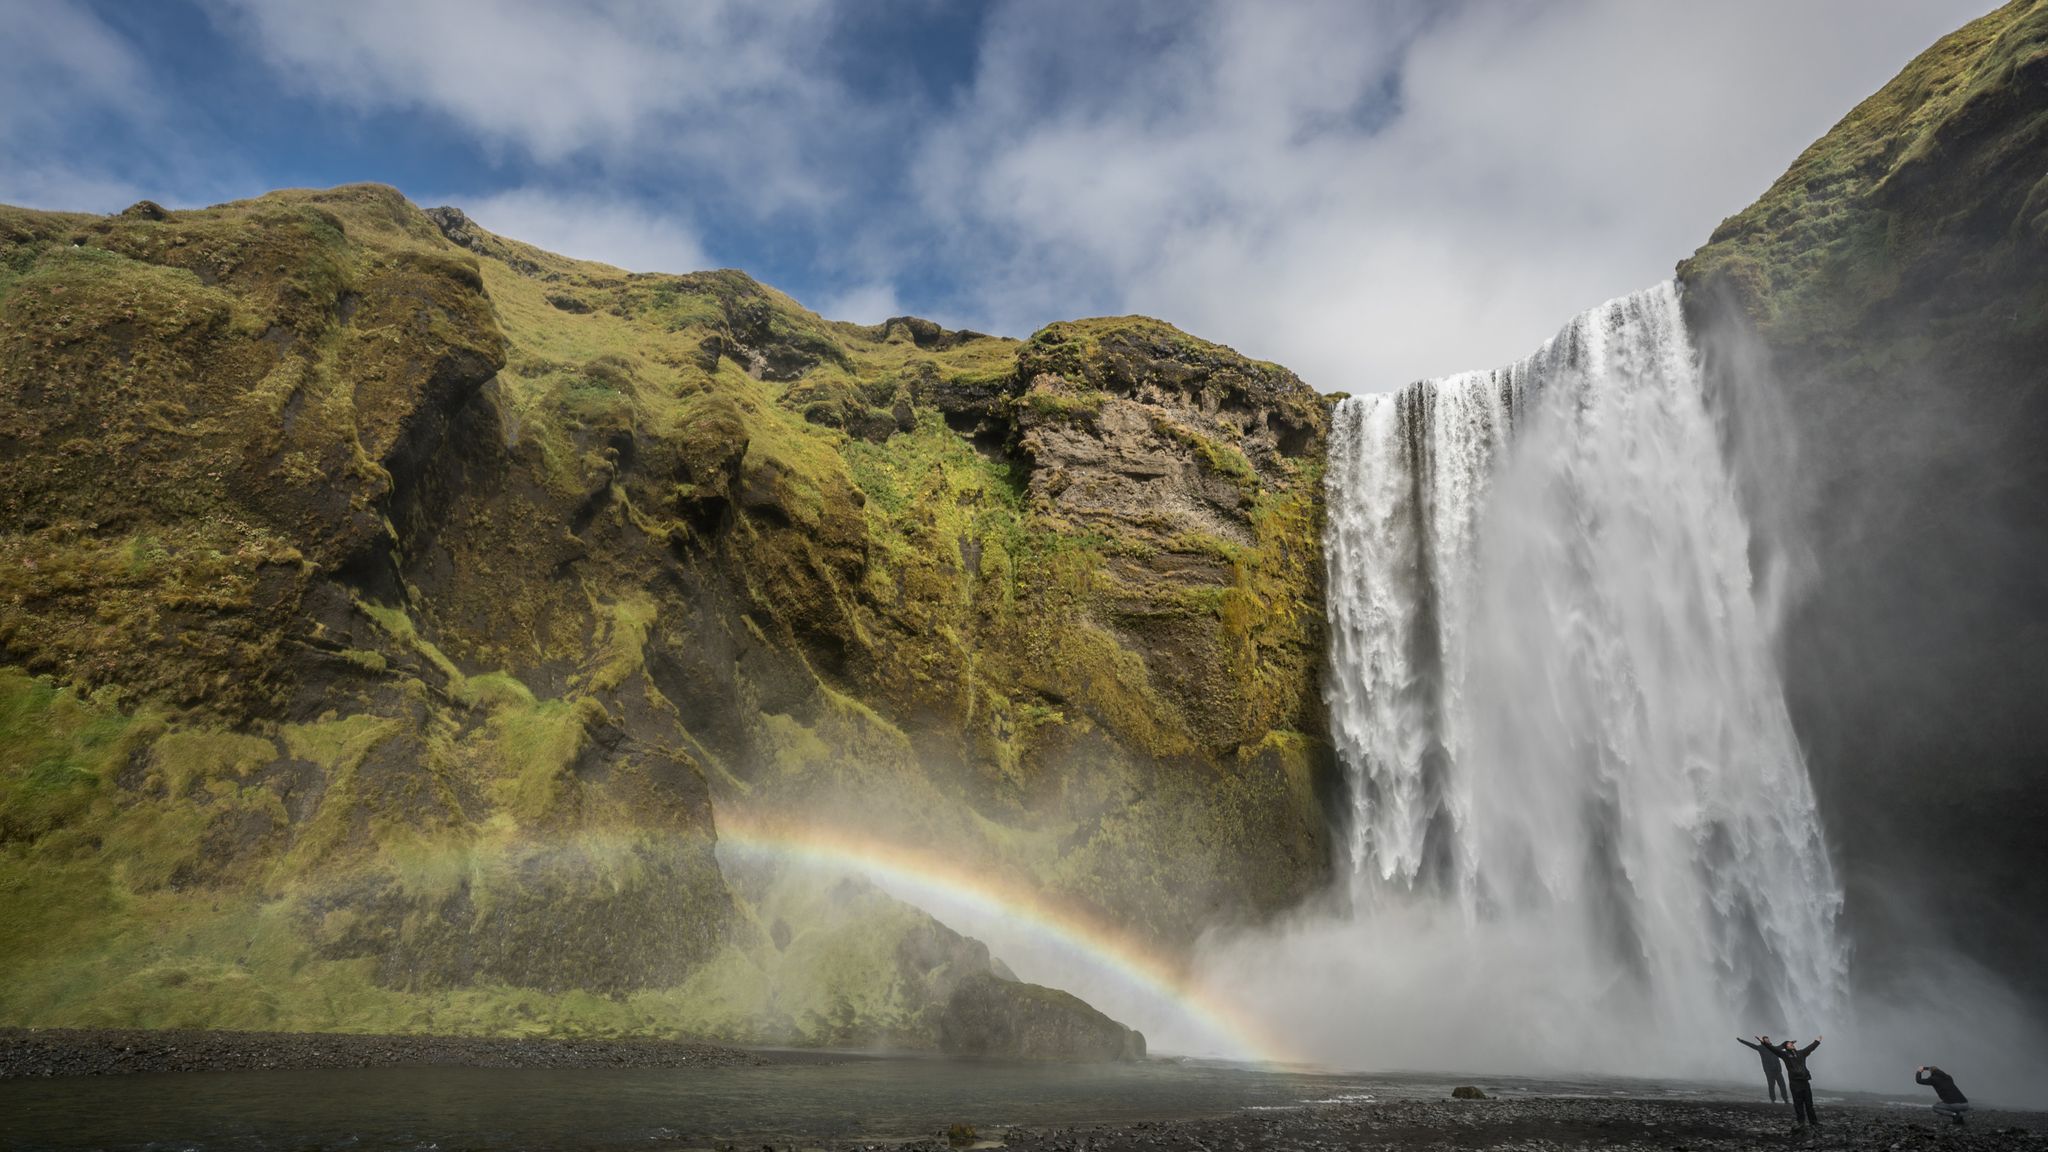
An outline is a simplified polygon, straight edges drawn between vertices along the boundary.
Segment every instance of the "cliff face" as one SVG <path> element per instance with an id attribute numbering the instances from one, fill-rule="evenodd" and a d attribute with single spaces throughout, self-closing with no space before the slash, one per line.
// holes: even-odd
<path id="1" fill-rule="evenodd" d="M 1808 150 L 1755 205 L 1725 222 L 1680 270 L 1711 367 L 1744 420 L 1730 430 L 1757 486 L 1779 507 L 1756 517 L 1766 530 L 1759 545 L 1795 585 L 1785 651 L 1792 708 L 1846 877 L 1862 972 L 1881 977 L 1926 943 L 1926 923 L 2048 1000 L 2038 910 L 2048 906 L 2036 831 L 2048 813 L 2048 779 L 2040 763 L 2048 728 L 2039 690 L 2048 680 L 2048 606 L 2039 577 L 2048 564 L 2048 90 L 2048 3 L 2019 0 L 1940 41 Z"/>
<path id="2" fill-rule="evenodd" d="M 736 882 L 714 851 L 720 821 L 833 830 L 936 850 L 1170 952 L 1210 923 L 1259 917 L 1304 895 L 1327 875 L 1318 502 L 1325 413 L 1317 397 L 1287 372 L 1138 318 L 1056 325 L 1023 344 L 902 319 L 871 328 L 826 322 L 738 272 L 641 276 L 563 259 L 487 233 L 452 209 L 423 213 L 386 188 L 358 186 L 172 213 L 144 204 L 112 218 L 0 209 L 0 909 L 6 1022 L 270 1027 L 672 1029 L 749 1037 L 934 1040 L 953 960 L 885 960 L 916 925 L 761 881 Z"/>

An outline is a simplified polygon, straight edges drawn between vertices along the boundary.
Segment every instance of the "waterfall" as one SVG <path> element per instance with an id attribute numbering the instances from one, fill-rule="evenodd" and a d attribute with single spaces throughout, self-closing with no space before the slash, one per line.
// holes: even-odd
<path id="1" fill-rule="evenodd" d="M 1351 785 L 1351 918 L 1390 988 L 1399 984 L 1386 956 L 1409 948 L 1438 967 L 1417 978 L 1466 982 L 1497 1017 L 1487 1026 L 1538 1047 L 1560 1028 L 1613 1028 L 1638 1052 L 1647 1032 L 1677 1051 L 1751 1032 L 1820 1028 L 1841 1002 L 1845 956 L 1835 928 L 1841 901 L 1750 574 L 1749 535 L 1673 286 L 1669 283 L 1583 313 L 1524 362 L 1340 402 L 1330 444 L 1326 541 L 1331 656 L 1326 692 L 1333 738 Z M 1488 982 L 1519 990 L 1489 997 Z"/>

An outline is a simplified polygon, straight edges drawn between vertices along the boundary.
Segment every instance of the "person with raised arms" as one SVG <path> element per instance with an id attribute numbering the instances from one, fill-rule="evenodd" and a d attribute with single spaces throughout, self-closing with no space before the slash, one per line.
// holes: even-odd
<path id="1" fill-rule="evenodd" d="M 1790 1040 L 1783 1041 L 1776 1052 L 1786 1068 L 1789 1076 L 1796 1125 L 1803 1128 L 1809 1124 L 1818 1128 L 1819 1124 L 1814 1108 L 1811 1086 L 1811 1074 L 1806 1065 L 1806 1058 L 1821 1044 L 1821 1037 L 1817 1038 L 1804 1048 L 1795 1048 Z"/>
<path id="2" fill-rule="evenodd" d="M 1738 1038 L 1739 1043 L 1759 1053 L 1767 1083 L 1767 1091 L 1772 1102 L 1779 1102 L 1781 1095 L 1787 1103 L 1791 1101 L 1790 1093 L 1785 1084 L 1782 1062 L 1767 1035 L 1759 1035 L 1755 1041 Z"/>

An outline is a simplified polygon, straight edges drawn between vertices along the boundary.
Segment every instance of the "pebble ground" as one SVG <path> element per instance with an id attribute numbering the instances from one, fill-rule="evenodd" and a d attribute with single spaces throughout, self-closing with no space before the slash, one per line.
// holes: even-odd
<path id="1" fill-rule="evenodd" d="M 1543 1097 L 1470 1101 L 1396 1101 L 1243 1112 L 1212 1118 L 1093 1127 L 1019 1129 L 984 1135 L 996 1138 L 983 1144 L 1033 1152 L 1329 1152 L 1336 1150 L 1496 1149 L 1505 1152 L 1578 1149 L 1627 1150 L 1837 1149 L 1962 1152 L 2048 1152 L 2048 1114 L 1979 1112 L 1961 1129 L 1929 1112 L 1862 1105 L 1838 1105 L 1823 1112 L 1819 1128 L 1796 1132 L 1787 1109 L 1760 1104 Z M 901 1152 L 934 1152 L 951 1147 L 944 1138 L 897 1146 Z M 837 1152 L 880 1146 L 851 1143 L 833 1146 Z"/>
<path id="2" fill-rule="evenodd" d="M 492 1068 L 725 1067 L 770 1063 L 770 1057 L 721 1045 L 649 1039 L 597 1040 L 495 1038 L 206 1031 L 151 1031 L 0 1028 L 0 1079 L 113 1074 L 152 1071 L 217 1071 L 274 1068 L 346 1068 L 412 1065 L 448 1065 Z"/>

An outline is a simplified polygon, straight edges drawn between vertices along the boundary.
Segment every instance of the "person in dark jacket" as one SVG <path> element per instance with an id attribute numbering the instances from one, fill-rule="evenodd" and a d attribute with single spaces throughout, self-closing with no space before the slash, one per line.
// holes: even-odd
<path id="1" fill-rule="evenodd" d="M 1815 1113 L 1811 1088 L 1811 1074 L 1806 1065 L 1806 1059 L 1822 1041 L 1818 1037 L 1804 1048 L 1795 1048 L 1790 1040 L 1782 1042 L 1777 1050 L 1779 1057 L 1785 1065 L 1789 1077 L 1796 1124 L 1802 1127 L 1809 1125 L 1820 1126 Z"/>
<path id="2" fill-rule="evenodd" d="M 1746 1039 L 1738 1038 L 1739 1043 L 1759 1053 L 1767 1083 L 1767 1091 L 1772 1102 L 1778 1102 L 1782 1096 L 1789 1103 L 1790 1094 L 1785 1085 L 1782 1062 L 1767 1036 L 1758 1036 L 1755 1042 Z"/>
<path id="3" fill-rule="evenodd" d="M 1971 1108 L 1967 1098 L 1957 1087 L 1952 1077 L 1940 1068 L 1932 1066 L 1923 1066 L 1916 1071 L 1915 1082 L 1920 1085 L 1933 1087 L 1939 1099 L 1933 1106 L 1934 1111 L 1946 1114 L 1959 1126 L 1965 1124 L 1965 1116 Z"/>

